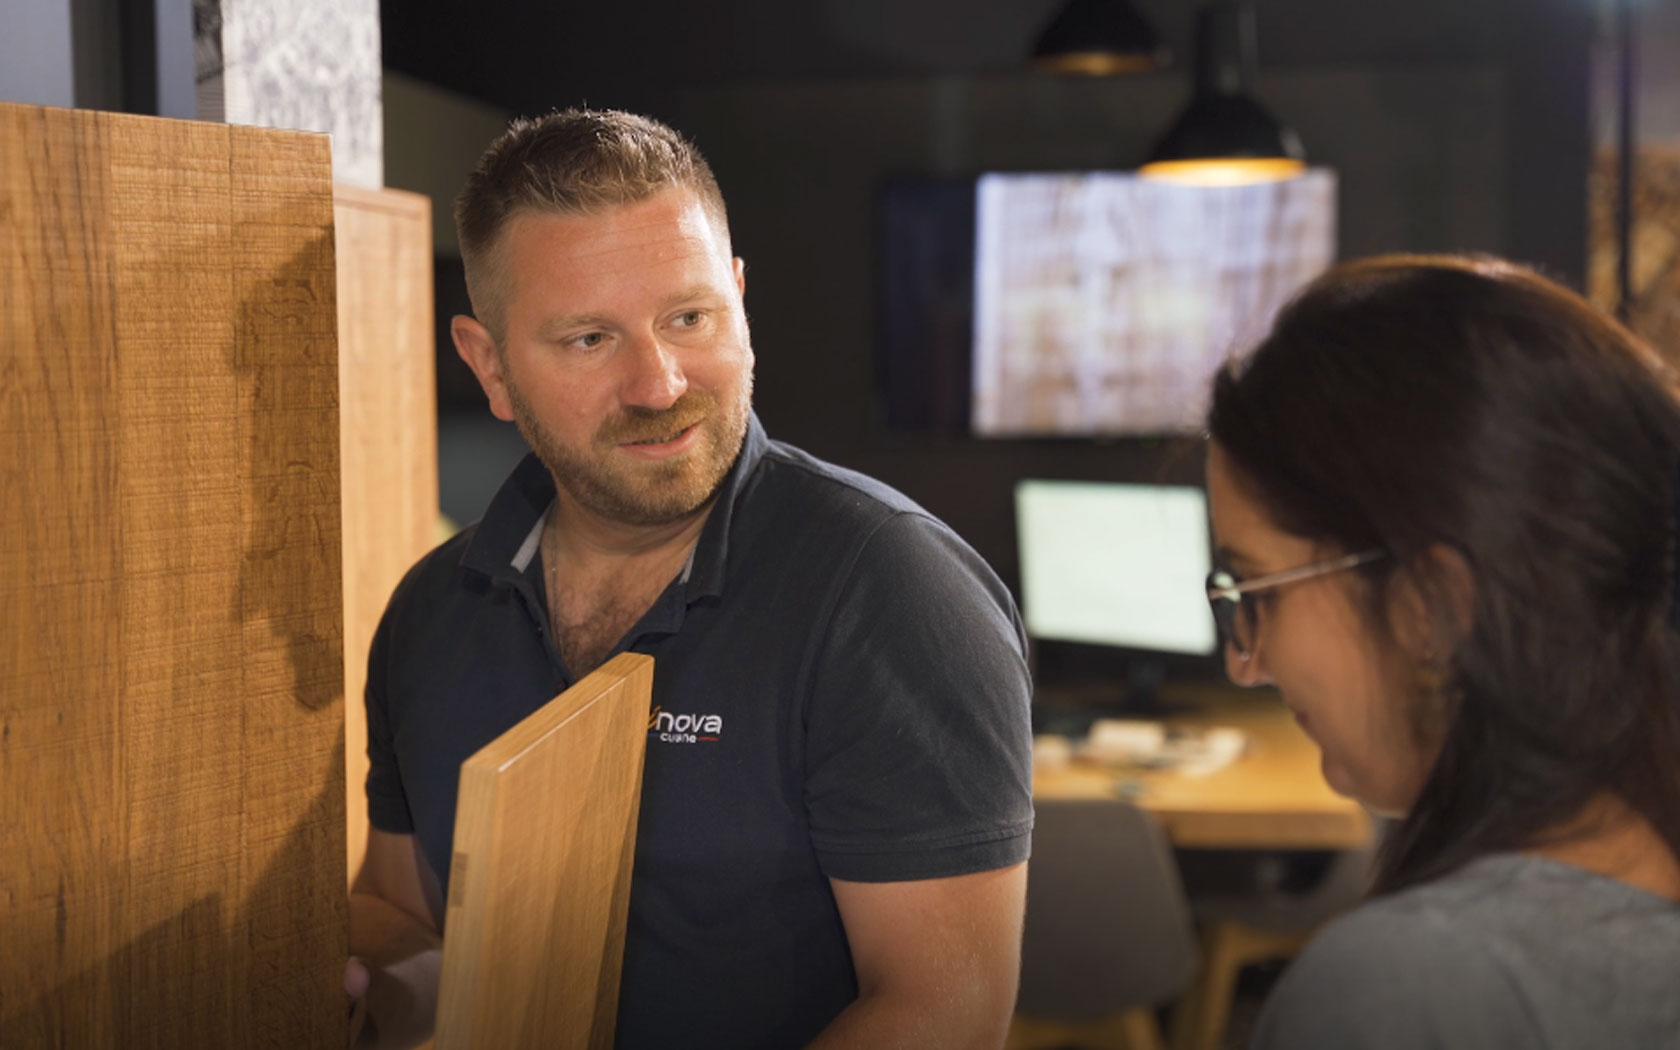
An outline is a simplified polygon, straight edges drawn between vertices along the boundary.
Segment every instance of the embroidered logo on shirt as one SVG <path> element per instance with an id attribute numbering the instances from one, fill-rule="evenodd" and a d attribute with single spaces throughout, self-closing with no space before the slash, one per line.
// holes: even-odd
<path id="1" fill-rule="evenodd" d="M 723 724 L 721 716 L 716 714 L 673 714 L 656 705 L 650 714 L 648 729 L 649 736 L 662 742 L 685 744 L 719 741 Z"/>

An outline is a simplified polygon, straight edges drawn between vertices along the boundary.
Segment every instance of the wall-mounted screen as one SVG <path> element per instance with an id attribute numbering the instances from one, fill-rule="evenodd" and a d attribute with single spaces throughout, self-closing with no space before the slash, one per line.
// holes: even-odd
<path id="1" fill-rule="evenodd" d="M 894 183 L 882 195 L 881 373 L 890 426 L 955 431 L 989 437 L 1140 436 L 1188 432 L 1201 425 L 1208 381 L 1228 354 L 1260 338 L 1279 306 L 1335 259 L 1336 179 L 1330 170 L 1312 169 L 1294 180 L 1249 186 L 1183 186 L 1118 172 L 986 174 L 976 179 Z"/>

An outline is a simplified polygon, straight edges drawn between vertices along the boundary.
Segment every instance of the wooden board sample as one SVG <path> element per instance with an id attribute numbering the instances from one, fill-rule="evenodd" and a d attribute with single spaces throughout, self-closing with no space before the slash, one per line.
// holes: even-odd
<path id="1" fill-rule="evenodd" d="M 340 548 L 335 303 L 329 149 L 327 136 L 0 103 L 0 500 L 0 849 L 0 1047 L 343 1047 L 342 962 L 346 953 Z"/>
<path id="2" fill-rule="evenodd" d="M 654 663 L 645 655 L 625 653 L 616 657 L 462 763 L 447 911 L 436 1043 L 439 1050 L 492 1047 L 498 1050 L 611 1050 L 613 1039 Z"/>
<path id="3" fill-rule="evenodd" d="M 437 431 L 432 281 L 431 204 L 426 196 L 397 190 L 373 190 L 339 184 L 333 188 L 337 274 L 343 545 L 347 873 L 352 880 L 364 854 L 367 831 L 365 682 L 369 646 L 389 596 L 406 571 L 436 543 L 438 514 Z"/>

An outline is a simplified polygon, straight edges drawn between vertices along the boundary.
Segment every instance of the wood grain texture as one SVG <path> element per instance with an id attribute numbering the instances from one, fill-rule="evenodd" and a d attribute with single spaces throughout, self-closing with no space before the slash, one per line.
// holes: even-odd
<path id="1" fill-rule="evenodd" d="M 340 431 L 343 525 L 347 873 L 352 880 L 362 858 L 367 837 L 365 681 L 369 646 L 387 600 L 406 571 L 436 543 L 438 489 L 430 199 L 400 190 L 372 190 L 340 184 L 334 187 L 338 314 Z"/>
<path id="2" fill-rule="evenodd" d="M 0 994 L 0 1047 L 341 1047 L 346 1036 L 340 974 L 347 945 L 343 873 L 342 655 L 334 296 L 329 154 L 326 136 L 0 104 L 0 490 L 8 509 L 0 537 Z"/>
<path id="3" fill-rule="evenodd" d="M 441 1050 L 489 1047 L 512 1050 L 611 1050 L 613 1040 L 653 673 L 652 658 L 628 653 L 619 655 L 477 753 L 462 766 L 446 926 L 436 1045 Z"/>
<path id="4" fill-rule="evenodd" d="M 1131 801 L 1154 815 L 1174 845 L 1183 848 L 1348 850 L 1366 845 L 1374 834 L 1371 819 L 1359 803 L 1336 794 L 1323 779 L 1317 748 L 1276 696 L 1224 687 L 1178 687 L 1175 695 L 1195 705 L 1195 712 L 1166 718 L 1169 725 L 1238 727 L 1248 735 L 1248 750 L 1231 764 L 1206 776 L 1189 777 L 1167 770 L 1133 770 L 1080 760 L 1060 769 L 1034 769 L 1034 794 L 1041 798 L 1113 797 L 1124 786 Z"/>

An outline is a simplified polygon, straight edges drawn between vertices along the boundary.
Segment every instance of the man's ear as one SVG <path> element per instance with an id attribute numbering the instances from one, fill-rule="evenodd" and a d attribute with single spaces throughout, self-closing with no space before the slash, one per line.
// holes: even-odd
<path id="1" fill-rule="evenodd" d="M 737 256 L 732 259 L 732 266 L 739 294 L 744 297 L 745 283 L 745 266 L 744 259 Z"/>
<path id="2" fill-rule="evenodd" d="M 451 335 L 459 355 L 472 371 L 486 394 L 492 413 L 501 421 L 514 421 L 512 403 L 503 371 L 505 363 L 489 330 L 474 318 L 466 315 L 455 315 L 451 322 Z"/>

